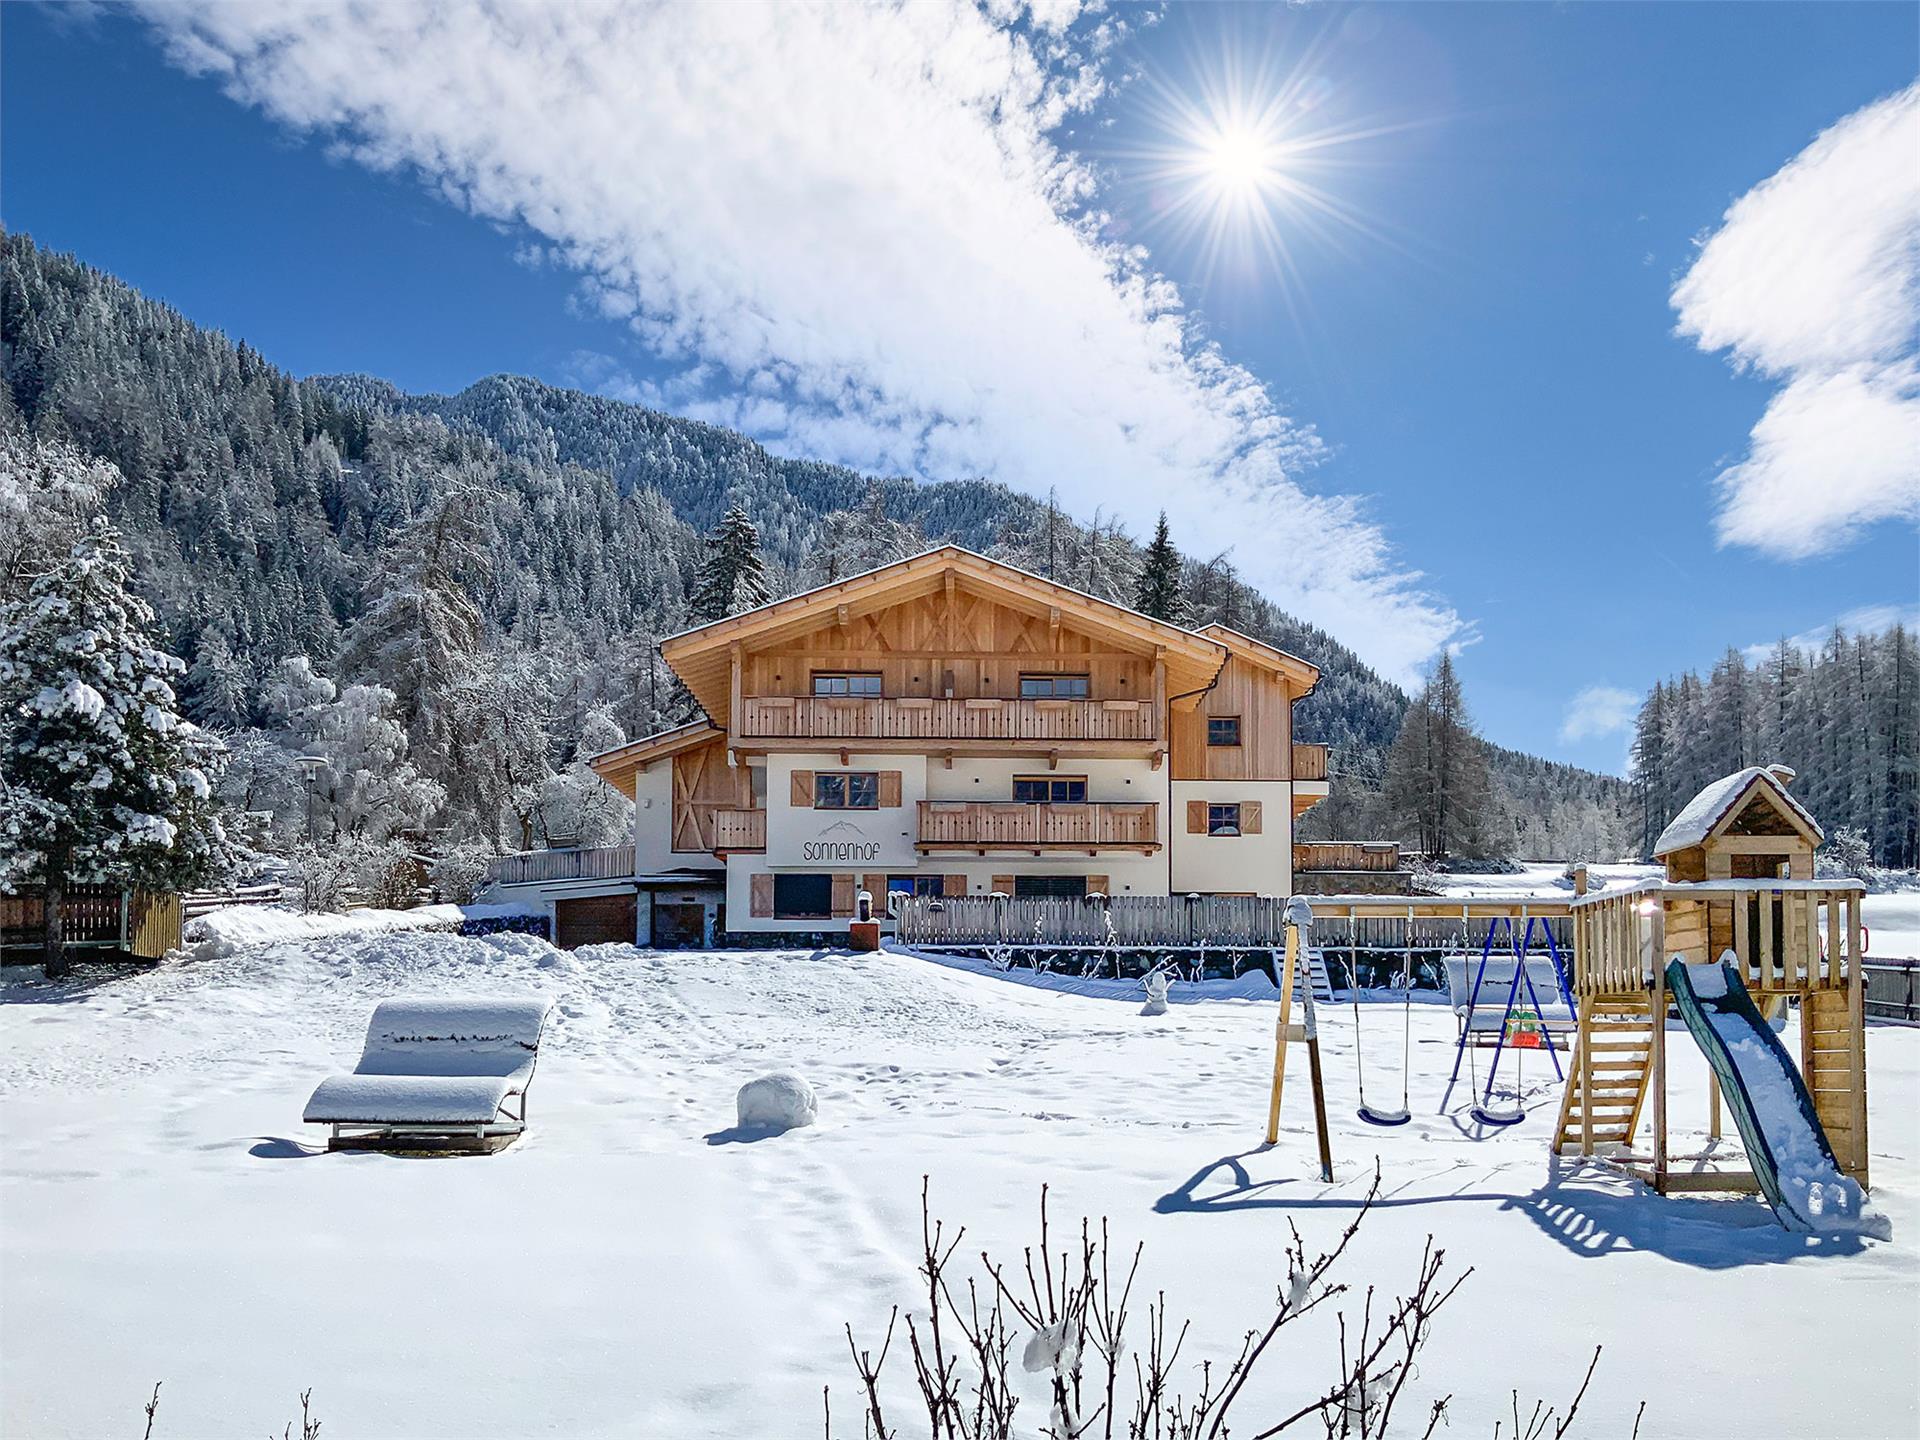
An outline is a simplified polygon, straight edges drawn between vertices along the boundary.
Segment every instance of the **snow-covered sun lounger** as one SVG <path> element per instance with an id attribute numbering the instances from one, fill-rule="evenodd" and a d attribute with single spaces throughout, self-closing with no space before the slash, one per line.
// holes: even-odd
<path id="1" fill-rule="evenodd" d="M 544 997 L 422 997 L 387 1000 L 376 1006 L 356 1071 L 322 1081 L 306 1105 L 303 1121 L 333 1126 L 329 1149 L 356 1148 L 494 1150 L 507 1144 L 525 1129 L 527 1092 L 533 1077 L 542 1030 L 553 1004 Z"/>

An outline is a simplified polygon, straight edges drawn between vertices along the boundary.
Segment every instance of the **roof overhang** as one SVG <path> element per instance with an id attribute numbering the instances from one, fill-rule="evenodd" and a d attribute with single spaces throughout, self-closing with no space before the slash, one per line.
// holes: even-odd
<path id="1" fill-rule="evenodd" d="M 1303 699 L 1312 692 L 1320 676 L 1320 669 L 1312 663 L 1270 644 L 1216 622 L 1200 628 L 1198 633 L 1226 646 L 1235 656 L 1287 679 L 1294 687 L 1293 700 Z"/>
<path id="2" fill-rule="evenodd" d="M 1201 634 L 1175 626 L 956 546 L 944 547 L 666 638 L 659 646 L 663 657 L 710 716 L 725 717 L 730 706 L 731 648 L 763 649 L 833 621 L 842 606 L 864 613 L 938 592 L 951 582 L 971 593 L 987 593 L 1007 605 L 1045 615 L 1057 610 L 1061 622 L 1131 650 L 1165 655 L 1169 696 L 1197 695 L 1212 684 L 1227 659 L 1227 647 Z"/>
<path id="3" fill-rule="evenodd" d="M 658 760 L 714 742 L 722 737 L 722 732 L 711 722 L 705 718 L 641 739 L 591 757 L 587 763 L 600 778 L 630 797 L 634 795 L 636 775 Z"/>

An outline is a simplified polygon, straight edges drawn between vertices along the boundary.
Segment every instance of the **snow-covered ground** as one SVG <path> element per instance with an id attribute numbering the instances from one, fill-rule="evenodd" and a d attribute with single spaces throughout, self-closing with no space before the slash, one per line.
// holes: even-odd
<path id="1" fill-rule="evenodd" d="M 1464 1112 L 1464 1088 L 1437 1114 L 1453 1049 L 1447 1011 L 1414 1007 L 1413 1124 L 1381 1131 L 1354 1119 L 1352 1011 L 1323 1009 L 1337 1178 L 1316 1177 L 1303 1062 L 1293 1063 L 1282 1145 L 1261 1151 L 1274 1004 L 1210 1000 L 1144 1018 L 1136 1002 L 1060 993 L 899 955 L 560 953 L 529 937 L 398 933 L 273 944 L 118 978 L 52 985 L 15 971 L 0 989 L 0 1430 L 43 1438 L 139 1434 L 141 1401 L 163 1379 L 158 1440 L 277 1433 L 309 1385 L 328 1434 L 357 1437 L 818 1436 L 822 1384 L 832 1383 L 840 1434 L 860 1434 L 843 1322 L 876 1345 L 891 1305 L 913 1303 L 920 1176 L 931 1174 L 936 1212 L 969 1226 L 965 1249 L 1012 1255 L 1032 1236 L 1039 1186 L 1050 1182 L 1055 1220 L 1105 1213 L 1119 1239 L 1147 1242 L 1141 1285 L 1196 1321 L 1184 1355 L 1222 1357 L 1271 1310 L 1288 1221 L 1322 1242 L 1347 1220 L 1380 1157 L 1386 1196 L 1350 1252 L 1346 1279 L 1393 1288 L 1408 1280 L 1429 1232 L 1470 1279 L 1440 1319 L 1412 1391 L 1454 1393 L 1455 1434 L 1487 1435 L 1513 1387 L 1563 1403 L 1596 1340 L 1607 1346 L 1577 1433 L 1624 1436 L 1645 1398 L 1644 1436 L 1913 1435 L 1920 1418 L 1912 1325 L 1920 1307 L 1920 1030 L 1878 1025 L 1869 1033 L 1875 1192 L 1892 1240 L 1787 1235 L 1755 1198 L 1663 1198 L 1548 1156 L 1557 1090 L 1542 1055 L 1527 1058 L 1528 1121 L 1484 1135 Z M 530 1136 L 496 1157 L 431 1160 L 324 1154 L 296 1118 L 316 1081 L 353 1063 L 374 1001 L 407 992 L 547 992 L 559 1002 L 532 1095 Z M 746 1144 L 733 1129 L 739 1085 L 783 1068 L 806 1076 L 819 1096 L 817 1124 Z M 1335 1341 L 1327 1318 L 1304 1325 L 1252 1398 L 1299 1396 L 1328 1369 Z M 1399 1009 L 1374 1004 L 1362 1020 L 1378 1101 L 1398 1102 Z M 1676 1031 L 1675 1125 L 1705 1126 L 1704 1062 Z M 1023 1412 L 1031 1434 L 1046 1412 L 1036 1392 Z"/>

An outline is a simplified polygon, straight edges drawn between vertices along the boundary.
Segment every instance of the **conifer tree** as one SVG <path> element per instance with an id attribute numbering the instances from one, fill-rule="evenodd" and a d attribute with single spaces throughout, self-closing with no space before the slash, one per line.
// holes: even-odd
<path id="1" fill-rule="evenodd" d="M 708 551 L 691 604 L 692 616 L 697 622 L 706 623 L 765 604 L 770 597 L 759 547 L 759 534 L 743 507 L 736 503 L 727 510 L 707 540 Z"/>
<path id="2" fill-rule="evenodd" d="M 1388 754 L 1386 801 L 1417 836 L 1421 850 L 1431 858 L 1496 858 L 1504 848 L 1496 836 L 1486 746 L 1474 732 L 1450 652 L 1442 652 L 1429 679 L 1408 709 L 1400 732 Z"/>
<path id="3" fill-rule="evenodd" d="M 205 883 L 225 868 L 229 853 L 211 790 L 217 745 L 178 714 L 172 682 L 185 666 L 150 642 L 153 611 L 128 589 L 129 560 L 106 521 L 102 519 L 33 582 L 26 597 L 0 605 L 0 882 L 44 886 L 45 964 L 50 978 L 66 972 L 61 910 L 70 884 L 89 883 L 180 889 Z"/>
<path id="4" fill-rule="evenodd" d="M 1142 613 L 1172 624 L 1184 624 L 1185 606 L 1180 592 L 1181 558 L 1171 543 L 1166 512 L 1161 510 L 1152 539 L 1147 547 L 1134 592 L 1134 608 Z"/>

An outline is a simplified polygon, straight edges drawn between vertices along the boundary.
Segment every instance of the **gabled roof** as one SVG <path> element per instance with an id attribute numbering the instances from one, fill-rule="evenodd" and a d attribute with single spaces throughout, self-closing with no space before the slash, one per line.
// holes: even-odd
<path id="1" fill-rule="evenodd" d="M 842 605 L 862 613 L 937 592 L 950 576 L 976 590 L 990 591 L 1010 604 L 1044 612 L 1057 609 L 1065 623 L 1135 649 L 1165 649 L 1169 695 L 1199 692 L 1211 684 L 1226 661 L 1227 649 L 1209 638 L 955 546 L 948 545 L 666 638 L 660 644 L 661 654 L 711 716 L 724 717 L 730 704 L 730 647 L 736 643 L 756 648 L 827 623 Z"/>
<path id="2" fill-rule="evenodd" d="M 1227 646 L 1237 657 L 1291 680 L 1297 688 L 1292 698 L 1301 699 L 1310 694 L 1318 681 L 1321 670 L 1310 662 L 1258 639 L 1216 622 L 1202 627 L 1196 632 Z"/>
<path id="3" fill-rule="evenodd" d="M 1768 767 L 1752 766 L 1724 777 L 1703 788 L 1671 821 L 1654 844 L 1655 857 L 1704 844 L 1745 807 L 1746 801 L 1756 787 L 1764 789 L 1788 820 L 1802 829 L 1808 842 L 1816 846 L 1825 838 L 1820 826 Z"/>
<path id="4" fill-rule="evenodd" d="M 588 765 L 598 776 L 624 793 L 632 795 L 634 775 L 653 762 L 713 742 L 723 734 L 710 720 L 702 719 L 637 740 L 589 758 Z"/>

